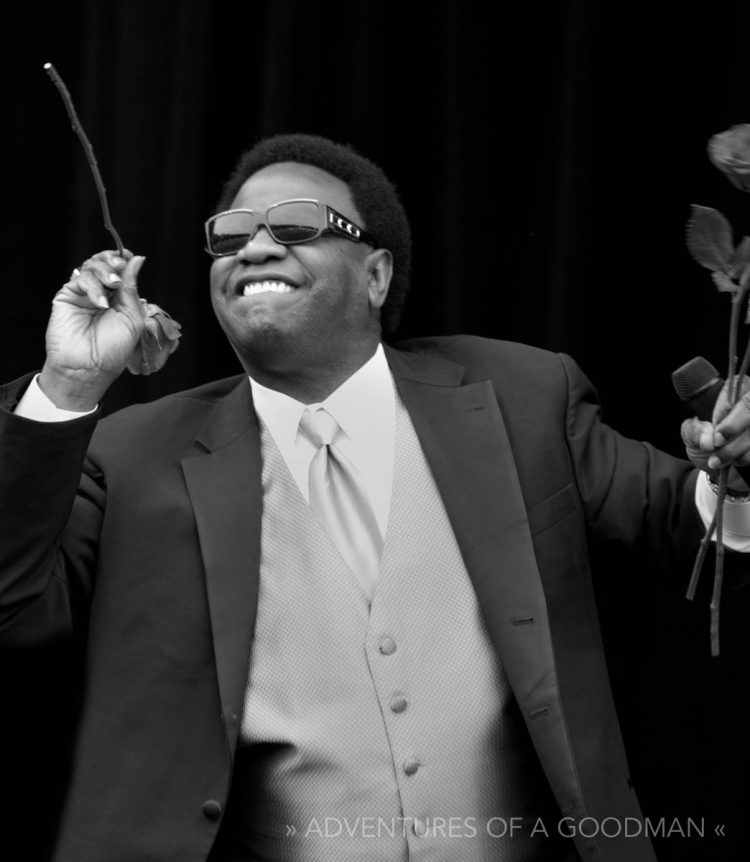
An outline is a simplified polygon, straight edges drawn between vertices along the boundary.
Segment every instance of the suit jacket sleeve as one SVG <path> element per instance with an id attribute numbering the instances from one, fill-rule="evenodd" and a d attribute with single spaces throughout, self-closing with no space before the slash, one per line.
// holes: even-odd
<path id="1" fill-rule="evenodd" d="M 578 488 L 590 533 L 597 543 L 647 550 L 652 558 L 665 565 L 673 563 L 675 558 L 694 554 L 705 529 L 693 501 L 697 472 L 688 462 L 658 450 L 649 444 L 623 437 L 602 422 L 600 406 L 594 388 L 572 359 L 562 355 L 563 367 L 568 380 L 568 402 L 566 414 L 566 436 Z"/>
<path id="2" fill-rule="evenodd" d="M 61 423 L 42 423 L 15 416 L 12 411 L 31 378 L 27 376 L 0 389 L 0 579 L 0 643 L 17 645 L 69 635 L 85 619 L 92 588 L 105 497 L 102 479 L 94 470 L 84 470 L 86 451 L 97 420 L 97 414 Z"/>

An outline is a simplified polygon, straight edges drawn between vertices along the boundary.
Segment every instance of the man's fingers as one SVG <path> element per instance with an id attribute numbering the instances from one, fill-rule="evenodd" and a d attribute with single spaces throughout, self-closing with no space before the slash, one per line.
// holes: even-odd
<path id="1" fill-rule="evenodd" d="M 91 260 L 83 264 L 81 268 L 83 272 L 90 273 L 102 283 L 105 287 L 114 288 L 118 287 L 122 280 L 121 272 L 125 267 L 125 260 L 119 259 L 119 265 L 111 266 L 103 261 Z M 118 260 L 115 256 L 114 260 Z"/>
<path id="2" fill-rule="evenodd" d="M 105 310 L 113 306 L 121 306 L 133 314 L 140 314 L 137 286 L 137 276 L 145 257 L 133 256 L 131 252 L 124 250 L 122 258 L 114 251 L 102 252 L 85 261 L 80 267 L 73 270 L 70 280 L 64 285 L 55 297 L 54 301 L 65 302 L 81 307 L 94 307 Z"/>
<path id="3" fill-rule="evenodd" d="M 750 463 L 750 434 L 744 433 L 736 437 L 727 444 L 716 449 L 709 459 L 708 464 L 709 469 L 715 470 L 731 464 L 744 466 Z"/>
<path id="4" fill-rule="evenodd" d="M 682 424 L 681 429 L 681 435 L 683 442 L 689 451 L 696 454 L 711 452 L 714 450 L 714 432 L 713 425 L 709 422 L 700 420 L 696 418 L 686 419 Z"/>
<path id="5" fill-rule="evenodd" d="M 136 280 L 138 275 L 145 260 L 145 256 L 134 256 L 127 262 L 123 272 L 123 281 L 129 289 L 136 289 Z"/>
<path id="6" fill-rule="evenodd" d="M 99 258 L 105 262 L 111 267 L 119 271 L 124 267 L 126 262 L 133 258 L 133 253 L 127 249 L 123 249 L 122 255 L 115 251 L 106 251 L 94 256 L 94 259 Z"/>
<path id="7" fill-rule="evenodd" d="M 52 302 L 62 302 L 84 308 L 90 308 L 94 307 L 104 309 L 109 308 L 109 303 L 104 287 L 100 281 L 93 273 L 79 270 L 74 270 L 69 281 L 65 283 L 55 296 Z"/>
<path id="8" fill-rule="evenodd" d="M 144 256 L 134 256 L 127 263 L 123 270 L 121 284 L 123 291 L 134 295 L 137 300 L 138 298 L 137 278 L 145 260 Z"/>
<path id="9" fill-rule="evenodd" d="M 81 265 L 81 269 L 87 264 L 93 262 L 100 262 L 116 270 L 120 270 L 124 267 L 126 262 L 134 256 L 131 251 L 124 248 L 121 254 L 114 250 L 107 250 L 99 252 L 93 255 Z"/>
<path id="10" fill-rule="evenodd" d="M 730 465 L 747 466 L 750 462 L 750 431 L 741 433 L 725 443 L 723 436 L 718 434 L 711 423 L 693 418 L 684 421 L 681 426 L 681 436 L 686 449 L 687 457 L 699 468 L 714 471 Z M 721 439 L 721 445 L 717 445 L 717 438 Z M 750 416 L 750 405 L 747 410 Z"/>
<path id="11" fill-rule="evenodd" d="M 750 463 L 750 392 L 745 392 L 737 403 L 718 424 L 713 431 L 712 440 L 714 451 L 708 461 L 709 469 L 716 470 L 731 464 L 737 464 L 743 466 Z"/>
<path id="12" fill-rule="evenodd" d="M 146 257 L 134 256 L 127 263 L 123 270 L 121 280 L 115 287 L 115 291 L 112 296 L 111 301 L 114 307 L 129 314 L 135 319 L 141 319 L 144 315 L 138 292 L 137 278 Z"/>
<path id="13" fill-rule="evenodd" d="M 745 392 L 740 398 L 738 402 L 727 415 L 717 426 L 715 432 L 715 443 L 718 447 L 723 446 L 726 442 L 731 440 L 750 428 L 750 392 Z"/>
<path id="14" fill-rule="evenodd" d="M 108 308 L 111 304 L 109 295 L 107 291 L 115 290 L 121 286 L 123 274 L 127 263 L 133 256 L 129 251 L 121 256 L 115 251 L 105 251 L 97 254 L 83 263 L 80 268 L 82 272 L 91 274 L 105 290 L 97 291 L 97 304 L 103 308 Z"/>

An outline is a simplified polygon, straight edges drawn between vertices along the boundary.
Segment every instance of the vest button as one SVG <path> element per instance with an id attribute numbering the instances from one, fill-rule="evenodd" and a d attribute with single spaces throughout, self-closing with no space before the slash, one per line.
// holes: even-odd
<path id="1" fill-rule="evenodd" d="M 418 817 L 413 820 L 412 825 L 412 831 L 415 836 L 419 838 L 426 836 L 428 828 L 425 819 L 420 817 Z"/>
<path id="2" fill-rule="evenodd" d="M 407 776 L 411 776 L 415 774 L 418 770 L 421 764 L 419 760 L 414 757 L 410 757 L 405 760 L 403 764 L 403 771 Z"/>
<path id="3" fill-rule="evenodd" d="M 392 637 L 385 636 L 380 639 L 379 646 L 379 650 L 381 654 L 385 655 L 389 655 L 393 654 L 396 650 L 396 644 Z"/>
<path id="4" fill-rule="evenodd" d="M 390 705 L 390 709 L 395 713 L 401 713 L 405 711 L 407 707 L 408 703 L 406 698 L 402 695 L 395 695 L 391 698 Z"/>
<path id="5" fill-rule="evenodd" d="M 206 818 L 212 821 L 216 821 L 221 817 L 223 809 L 221 804 L 216 800 L 206 800 L 202 806 L 202 812 Z"/>

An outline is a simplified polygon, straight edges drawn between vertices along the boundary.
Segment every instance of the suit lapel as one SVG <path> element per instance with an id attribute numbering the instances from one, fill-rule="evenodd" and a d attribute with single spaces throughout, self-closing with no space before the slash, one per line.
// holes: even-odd
<path id="1" fill-rule="evenodd" d="M 401 354 L 388 353 L 400 395 L 407 408 L 436 481 L 492 637 L 517 696 L 542 688 L 549 689 L 550 683 L 544 676 L 552 658 L 539 634 L 544 626 L 518 622 L 532 618 L 536 621 L 546 620 L 546 608 L 512 450 L 491 385 L 487 380 L 459 386 L 463 368 L 433 357 L 409 356 L 407 366 Z M 516 637 L 522 628 L 523 638 Z"/>
<path id="2" fill-rule="evenodd" d="M 578 785 L 566 733 L 557 684 L 550 628 L 541 578 L 536 562 L 526 511 L 512 449 L 491 382 L 487 380 L 462 385 L 463 367 L 432 355 L 404 354 L 390 350 L 386 351 L 399 393 L 407 408 L 438 487 L 479 602 L 490 635 L 522 711 L 543 765 L 563 809 L 573 806 L 578 796 Z"/>
<path id="3" fill-rule="evenodd" d="M 243 377 L 236 388 L 218 404 L 201 431 L 198 441 L 206 449 L 205 453 L 183 459 L 182 466 L 194 511 L 205 570 L 207 593 L 222 708 L 232 751 L 236 743 L 248 674 L 248 664 L 257 604 L 259 575 L 262 504 L 262 472 L 259 430 L 247 378 Z"/>

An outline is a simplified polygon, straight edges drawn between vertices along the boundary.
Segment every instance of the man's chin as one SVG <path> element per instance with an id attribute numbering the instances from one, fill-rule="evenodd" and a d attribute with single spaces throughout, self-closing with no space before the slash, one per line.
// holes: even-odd
<path id="1" fill-rule="evenodd" d="M 266 364 L 270 367 L 278 366 L 280 359 L 284 357 L 288 359 L 293 350 L 293 343 L 295 339 L 279 325 L 277 321 L 270 318 L 258 315 L 249 320 L 236 332 L 227 332 L 230 342 L 238 356 L 245 366 L 262 367 Z"/>

